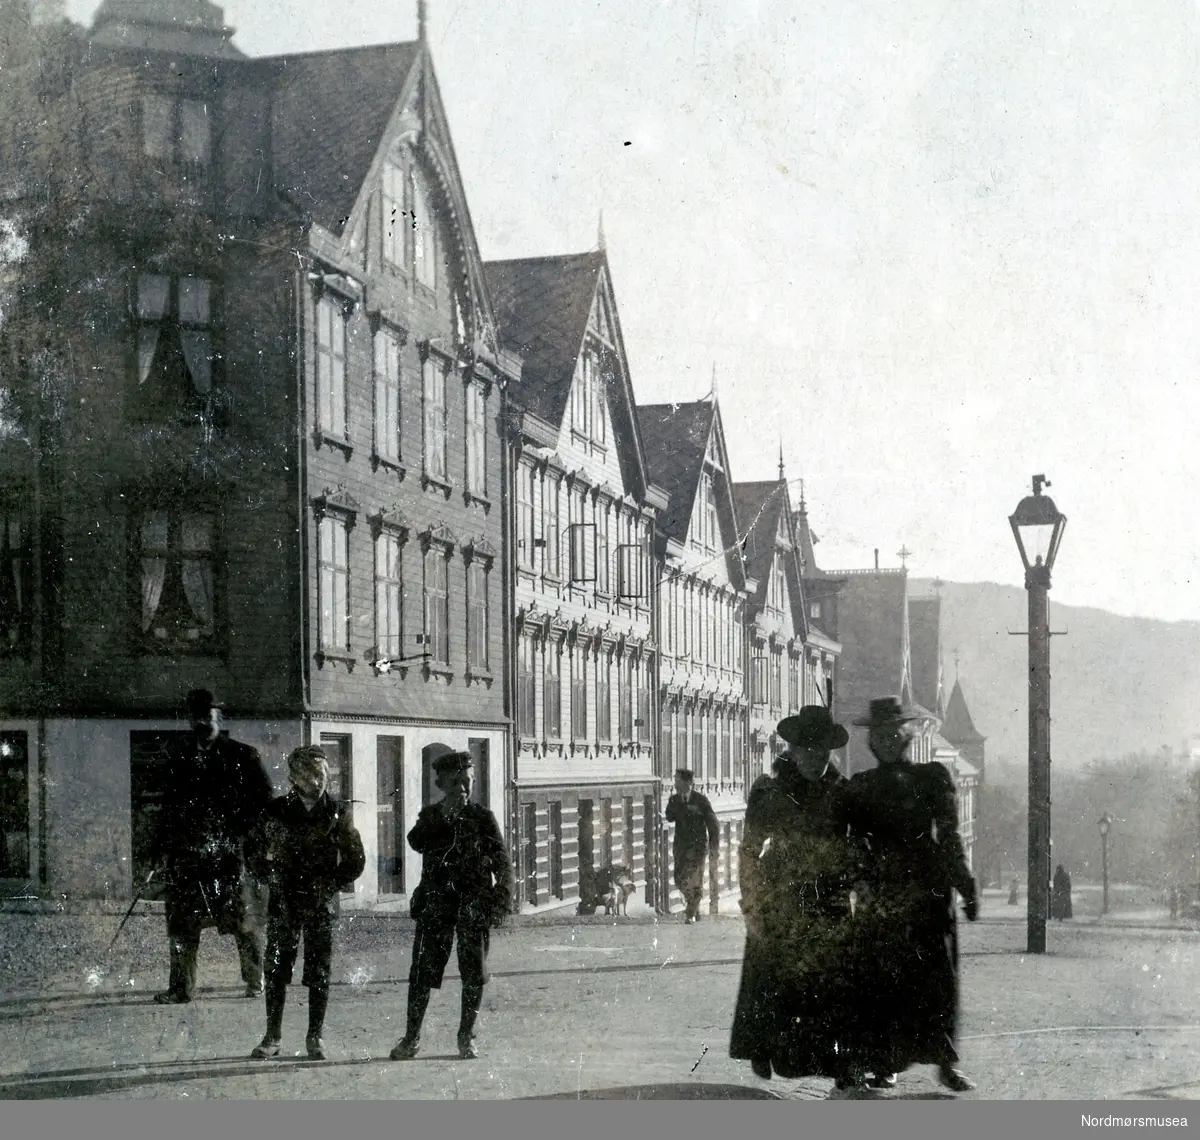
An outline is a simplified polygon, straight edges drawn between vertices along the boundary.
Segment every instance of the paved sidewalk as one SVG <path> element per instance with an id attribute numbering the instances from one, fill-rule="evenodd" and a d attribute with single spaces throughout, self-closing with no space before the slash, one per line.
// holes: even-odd
<path id="1" fill-rule="evenodd" d="M 405 1064 L 386 1061 L 387 1052 L 402 1032 L 412 929 L 402 922 L 359 915 L 344 921 L 326 1035 L 328 1062 L 302 1061 L 306 991 L 292 987 L 285 1022 L 285 1059 L 252 1063 L 246 1056 L 262 1034 L 263 1003 L 241 998 L 233 942 L 206 931 L 201 951 L 201 995 L 190 1006 L 155 1007 L 149 996 L 164 984 L 166 949 L 160 920 L 132 918 L 110 964 L 36 978 L 35 963 L 25 963 L 27 986 L 0 999 L 0 1097 L 472 1098 L 572 1096 L 654 1085 L 678 1095 L 743 1096 L 825 1097 L 829 1081 L 761 1081 L 727 1056 L 729 1026 L 740 973 L 743 927 L 736 917 L 708 918 L 696 926 L 634 918 L 517 926 L 496 934 L 480 1027 L 481 1059 L 463 1063 L 453 1050 L 460 989 L 456 978 L 433 997 L 421 1057 Z M 960 926 L 963 949 L 962 1064 L 981 1086 L 972 1096 L 999 1099 L 1184 1098 L 1200 1096 L 1200 1000 L 1194 984 L 1200 939 L 1193 931 L 1054 923 L 1046 956 L 1024 955 L 1025 922 L 996 920 Z M 887 1099 L 943 1096 L 927 1066 L 905 1073 Z M 2 917 L 0 935 L 9 953 L 21 954 L 10 918 Z M 67 961 L 61 948 L 43 957 L 46 968 Z"/>

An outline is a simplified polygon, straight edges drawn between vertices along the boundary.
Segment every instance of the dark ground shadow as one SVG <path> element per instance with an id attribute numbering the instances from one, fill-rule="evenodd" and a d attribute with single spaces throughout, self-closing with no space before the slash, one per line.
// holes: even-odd
<path id="1" fill-rule="evenodd" d="M 786 1099 L 770 1091 L 740 1085 L 695 1082 L 691 1083 L 663 1083 L 559 1093 L 517 1099 L 538 1101 L 553 1100 L 779 1100 Z"/>

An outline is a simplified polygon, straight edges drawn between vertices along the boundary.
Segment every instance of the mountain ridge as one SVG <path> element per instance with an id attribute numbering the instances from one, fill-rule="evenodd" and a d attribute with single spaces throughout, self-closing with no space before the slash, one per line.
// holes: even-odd
<path id="1" fill-rule="evenodd" d="M 1200 622 L 1119 615 L 1093 606 L 1072 606 L 1056 602 L 1051 592 L 1049 604 L 1049 629 L 1067 634 L 1051 638 L 1051 762 L 1076 771 L 1091 762 L 1168 748 L 1174 753 L 1185 749 L 1188 738 L 1200 733 Z M 960 583 L 913 578 L 909 582 L 911 598 L 941 593 L 944 700 L 959 679 L 976 728 L 986 737 L 987 760 L 1002 766 L 1024 761 L 1028 748 L 1028 687 L 1027 594 L 1023 588 L 990 582 Z"/>

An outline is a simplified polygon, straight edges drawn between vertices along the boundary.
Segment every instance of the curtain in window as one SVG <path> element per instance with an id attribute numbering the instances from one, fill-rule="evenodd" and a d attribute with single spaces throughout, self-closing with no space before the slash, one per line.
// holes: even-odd
<path id="1" fill-rule="evenodd" d="M 180 330 L 181 343 L 187 368 L 196 391 L 201 395 L 206 395 L 211 391 L 212 370 L 211 337 L 207 330 L 201 330 L 184 328 Z"/>
<path id="2" fill-rule="evenodd" d="M 166 512 L 149 512 L 143 519 L 141 529 L 142 569 L 142 631 L 148 630 L 161 600 L 167 567 L 168 517 Z"/>
<path id="3" fill-rule="evenodd" d="M 137 315 L 141 325 L 138 331 L 139 383 L 145 382 L 152 366 L 160 333 L 160 322 L 166 318 L 169 305 L 169 277 L 154 275 L 141 275 L 138 280 Z"/>
<path id="4" fill-rule="evenodd" d="M 181 521 L 181 575 L 188 604 L 194 615 L 206 630 L 211 628 L 213 620 L 213 518 L 208 514 L 184 514 Z"/>

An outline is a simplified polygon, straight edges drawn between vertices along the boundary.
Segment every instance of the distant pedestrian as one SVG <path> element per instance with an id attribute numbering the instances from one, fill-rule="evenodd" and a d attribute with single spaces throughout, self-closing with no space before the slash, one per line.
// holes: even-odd
<path id="1" fill-rule="evenodd" d="M 1169 888 L 1167 894 L 1167 900 L 1169 911 L 1169 915 L 1172 920 L 1176 919 L 1178 915 L 1179 903 L 1179 894 L 1176 887 L 1173 883 Z"/>
<path id="2" fill-rule="evenodd" d="M 912 720 L 895 697 L 872 700 L 868 717 L 856 722 L 868 727 L 868 746 L 879 765 L 852 777 L 842 800 L 850 833 L 862 844 L 872 899 L 862 907 L 863 924 L 855 930 L 869 932 L 863 949 L 874 956 L 874 967 L 861 980 L 864 1019 L 873 1039 L 869 1050 L 876 1083 L 890 1085 L 896 1072 L 914 1064 L 936 1064 L 940 1083 L 957 1092 L 975 1087 L 957 1067 L 955 1044 L 958 1010 L 958 944 L 953 892 L 963 896 L 965 913 L 972 922 L 977 916 L 977 888 L 966 861 L 959 831 L 953 779 L 940 762 L 914 764 L 907 758 L 911 739 L 908 722 Z"/>
<path id="3" fill-rule="evenodd" d="M 1053 878 L 1051 900 L 1051 918 L 1057 920 L 1069 919 L 1073 916 L 1072 893 L 1072 884 L 1070 875 L 1060 863 L 1056 868 Z"/>
<path id="4" fill-rule="evenodd" d="M 1018 880 L 1014 879 L 1011 882 L 1007 901 L 1007 905 L 1016 907 L 1019 903 L 1019 885 Z"/>
<path id="5" fill-rule="evenodd" d="M 306 1049 L 309 1060 L 325 1060 L 323 1029 L 331 978 L 334 923 L 339 910 L 339 894 L 350 891 L 366 865 L 361 836 L 353 825 L 350 804 L 333 802 L 327 791 L 329 774 L 326 754 L 318 745 L 294 749 L 288 760 L 291 791 L 270 804 L 248 842 L 248 860 L 269 883 L 269 903 L 265 963 L 266 1033 L 251 1055 L 259 1060 L 280 1054 L 284 1005 L 301 939 L 304 944 L 303 983 L 309 991 Z"/>
<path id="6" fill-rule="evenodd" d="M 411 899 L 411 914 L 416 922 L 407 1004 L 406 1033 L 389 1054 L 392 1060 L 412 1059 L 419 1050 L 421 1029 L 432 989 L 440 989 L 452 946 L 455 942 L 462 985 L 461 1015 L 457 1038 L 459 1056 L 467 1060 L 478 1057 L 475 1026 L 488 976 L 487 965 L 491 927 L 502 925 L 511 905 L 512 873 L 510 861 L 496 818 L 488 808 L 470 802 L 473 760 L 470 752 L 452 752 L 434 760 L 435 786 L 444 794 L 441 802 L 423 808 L 407 839 L 412 849 L 422 855 L 422 877 Z"/>
<path id="7" fill-rule="evenodd" d="M 170 956 L 169 989 L 154 996 L 158 1004 L 187 1003 L 194 998 L 201 928 L 214 925 L 219 933 L 236 938 L 246 996 L 260 996 L 263 991 L 260 933 L 245 901 L 253 885 L 244 865 L 243 842 L 271 799 L 272 785 L 255 748 L 232 740 L 222 732 L 220 707 L 210 690 L 197 688 L 186 696 L 191 736 L 168 751 L 164 798 L 154 845 L 154 861 L 163 871 Z"/>
<path id="8" fill-rule="evenodd" d="M 777 732 L 788 744 L 787 752 L 776 761 L 773 777 L 756 780 L 748 801 L 739 865 L 746 933 L 745 954 L 730 1043 L 730 1057 L 748 1059 L 760 1078 L 815 1076 L 833 1077 L 839 1089 L 860 1083 L 854 1036 L 854 976 L 849 959 L 852 919 L 851 892 L 858 864 L 838 820 L 837 800 L 846 782 L 830 761 L 830 750 L 846 745 L 848 735 L 823 706 L 807 706 L 778 724 Z"/>
<path id="9" fill-rule="evenodd" d="M 694 789 L 694 773 L 688 769 L 678 769 L 675 774 L 674 793 L 669 799 L 665 812 L 666 820 L 675 825 L 673 845 L 674 881 L 685 901 L 686 922 L 694 924 L 699 917 L 706 853 L 715 868 L 719 855 L 719 824 L 709 798 Z"/>

